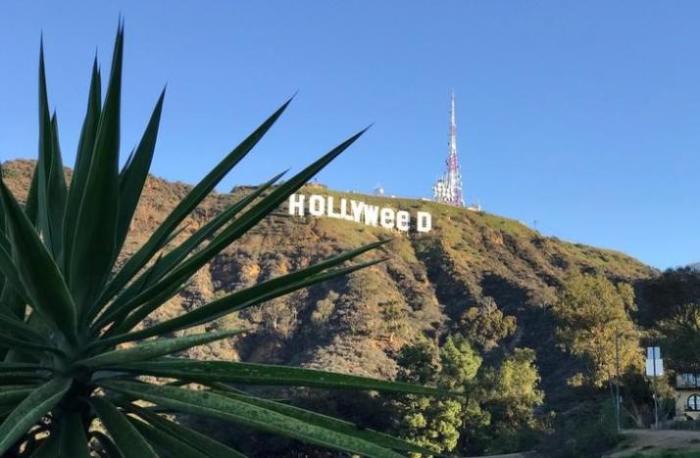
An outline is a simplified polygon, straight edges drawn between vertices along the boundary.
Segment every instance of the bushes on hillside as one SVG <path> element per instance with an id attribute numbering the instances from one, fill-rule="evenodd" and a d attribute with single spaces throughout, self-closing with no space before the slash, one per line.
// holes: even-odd
<path id="1" fill-rule="evenodd" d="M 629 314 L 635 309 L 634 292 L 628 284 L 622 283 L 615 284 L 602 275 L 579 275 L 568 277 L 558 301 L 554 305 L 553 310 L 558 320 L 557 335 L 565 349 L 572 354 L 582 359 L 588 370 L 575 375 L 570 381 L 574 385 L 588 384 L 598 387 L 604 386 L 616 373 L 619 359 L 619 370 L 623 372 L 631 367 L 641 367 L 642 359 L 639 344 L 639 333 Z"/>
<path id="2" fill-rule="evenodd" d="M 617 432 L 614 411 L 609 401 L 603 397 L 586 401 L 581 401 L 574 407 L 558 414 L 553 418 L 551 432 L 541 443 L 539 450 L 544 456 L 555 458 L 586 458 L 598 456 L 614 447 L 622 439 Z"/>
<path id="3" fill-rule="evenodd" d="M 516 349 L 495 366 L 485 366 L 482 359 L 469 340 L 460 335 L 448 336 L 441 347 L 427 341 L 404 347 L 399 358 L 400 371 L 399 378 L 403 380 L 424 383 L 433 383 L 453 391 L 464 391 L 470 395 L 461 399 L 433 399 L 417 396 L 403 396 L 393 401 L 390 410 L 395 419 L 395 431 L 410 441 L 439 453 L 476 454 L 520 451 L 532 449 L 541 434 L 541 425 L 534 412 L 543 403 L 543 394 L 538 387 L 540 379 L 535 363 L 535 353 L 529 349 Z"/>

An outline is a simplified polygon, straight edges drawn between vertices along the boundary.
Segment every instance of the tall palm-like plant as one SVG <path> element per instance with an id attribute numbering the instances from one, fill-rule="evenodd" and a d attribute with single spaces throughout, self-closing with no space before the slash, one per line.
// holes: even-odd
<path id="1" fill-rule="evenodd" d="M 290 102 L 284 104 L 216 165 L 186 196 L 140 248 L 117 269 L 115 263 L 125 240 L 153 158 L 164 95 L 160 95 L 141 140 L 120 171 L 119 165 L 120 95 L 124 33 L 120 24 L 116 37 L 111 72 L 104 101 L 101 94 L 101 74 L 95 62 L 71 185 L 65 184 L 56 117 L 49 112 L 42 45 L 39 69 L 39 156 L 26 204 L 22 208 L 4 183 L 0 181 L 0 442 L 0 456 L 88 457 L 92 449 L 108 457 L 239 457 L 241 453 L 163 415 L 178 412 L 227 421 L 330 448 L 372 457 L 393 457 L 422 449 L 397 439 L 288 404 L 255 396 L 244 390 L 246 385 L 275 385 L 435 394 L 431 388 L 298 368 L 225 361 L 204 361 L 172 356 L 186 349 L 236 335 L 240 329 L 164 338 L 299 289 L 366 267 L 377 262 L 345 263 L 384 243 L 378 242 L 233 293 L 188 312 L 146 328 L 140 326 L 146 317 L 179 292 L 187 280 L 224 248 L 238 239 L 362 135 L 360 131 L 288 180 L 277 184 L 280 174 L 230 206 L 175 247 L 169 248 L 182 222 L 275 123 Z"/>

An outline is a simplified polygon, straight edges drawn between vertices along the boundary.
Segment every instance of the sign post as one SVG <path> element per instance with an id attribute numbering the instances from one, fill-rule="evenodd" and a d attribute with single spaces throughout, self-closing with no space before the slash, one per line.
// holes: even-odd
<path id="1" fill-rule="evenodd" d="M 663 361 L 661 357 L 660 347 L 653 346 L 651 347 L 647 347 L 646 372 L 647 377 L 652 377 L 654 406 L 654 414 L 655 420 L 654 425 L 654 429 L 658 429 L 659 424 L 658 411 L 658 397 L 656 383 L 656 378 L 663 375 L 664 372 L 663 367 Z"/>

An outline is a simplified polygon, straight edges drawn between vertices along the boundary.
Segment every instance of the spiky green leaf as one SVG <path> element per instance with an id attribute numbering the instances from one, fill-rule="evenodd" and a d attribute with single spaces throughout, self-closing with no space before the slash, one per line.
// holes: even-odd
<path id="1" fill-rule="evenodd" d="M 96 57 L 93 65 L 85 118 L 82 126 L 73 173 L 67 199 L 64 226 L 64 271 L 68 272 L 75 228 L 82 198 L 94 151 L 95 139 L 99 122 L 101 109 L 101 78 Z"/>
<path id="2" fill-rule="evenodd" d="M 120 25 L 115 42 L 111 73 L 104 105 L 99 122 L 89 169 L 80 201 L 71 246 L 70 263 L 68 267 L 68 277 L 70 289 L 80 310 L 85 310 L 88 305 L 98 297 L 110 273 L 116 254 L 117 225 L 119 210 L 119 151 L 121 82 L 124 32 Z"/>
<path id="3" fill-rule="evenodd" d="M 10 252 L 6 251 L 5 247 L 0 246 L 0 271 L 5 279 L 5 284 L 3 290 L 3 297 L 0 299 L 4 299 L 2 305 L 6 305 L 6 301 L 10 298 L 10 294 L 16 294 L 21 297 L 26 295 L 24 292 L 24 287 L 21 281 L 19 272 L 13 260 Z M 4 235 L 0 235 L 0 239 L 6 240 Z M 2 313 L 1 308 L 0 313 Z"/>
<path id="4" fill-rule="evenodd" d="M 163 338 L 141 343 L 131 348 L 115 350 L 100 354 L 77 362 L 76 365 L 92 367 L 99 367 L 119 365 L 125 363 L 149 360 L 165 355 L 170 355 L 185 350 L 189 348 L 206 344 L 218 340 L 230 337 L 243 332 L 242 330 L 226 330 L 173 338 Z"/>
<path id="5" fill-rule="evenodd" d="M 20 320 L 12 315 L 8 315 L 0 314 L 0 333 L 7 335 L 11 335 L 23 340 L 36 343 L 43 344 L 47 343 L 45 336 L 41 335 L 25 322 Z"/>
<path id="6" fill-rule="evenodd" d="M 210 458 L 247 458 L 243 454 L 199 432 L 187 427 L 168 420 L 156 414 L 134 405 L 130 405 L 129 409 L 137 413 L 139 416 L 158 429 L 180 439 L 203 453 Z"/>
<path id="7" fill-rule="evenodd" d="M 90 458 L 90 453 L 84 425 L 80 414 L 76 412 L 66 412 L 60 419 L 58 430 L 58 453 L 57 458 Z"/>
<path id="8" fill-rule="evenodd" d="M 98 441 L 106 453 L 109 458 L 123 458 L 122 454 L 114 443 L 110 437 L 98 431 L 91 433 Z"/>
<path id="9" fill-rule="evenodd" d="M 62 228 L 64 217 L 65 202 L 67 191 L 58 137 L 58 126 L 55 116 L 51 119 L 48 101 L 45 68 L 43 46 L 42 42 L 40 54 L 39 77 L 39 159 L 37 165 L 38 180 L 37 185 L 37 225 L 47 247 L 56 260 L 61 255 L 62 237 Z"/>
<path id="10" fill-rule="evenodd" d="M 172 378 L 203 383 L 218 381 L 236 384 L 301 386 L 332 389 L 363 390 L 445 396 L 446 391 L 421 385 L 375 379 L 366 377 L 293 367 L 252 363 L 220 361 L 201 361 L 184 358 L 164 358 L 159 360 L 108 366 L 113 370 Z"/>
<path id="11" fill-rule="evenodd" d="M 0 426 L 0 455 L 4 454 L 31 426 L 41 418 L 60 401 L 71 385 L 71 379 L 63 378 L 55 378 L 39 387 L 30 394 L 7 416 Z"/>
<path id="12" fill-rule="evenodd" d="M 235 148 L 197 184 L 166 218 L 149 238 L 147 242 L 130 258 L 109 284 L 105 293 L 101 298 L 100 303 L 106 302 L 131 281 L 134 277 L 164 245 L 169 236 L 190 213 L 214 188 L 235 165 L 243 159 L 262 138 L 286 109 L 291 100 L 286 102 L 239 145 Z"/>
<path id="13" fill-rule="evenodd" d="M 272 410 L 308 423 L 347 434 L 356 436 L 386 448 L 416 453 L 421 453 L 427 456 L 434 454 L 434 452 L 416 445 L 392 436 L 368 429 L 360 429 L 355 424 L 325 415 L 317 413 L 288 404 L 243 394 L 227 389 L 226 391 L 218 390 L 214 391 L 218 394 Z"/>
<path id="14" fill-rule="evenodd" d="M 334 278 L 341 277 L 384 261 L 384 258 L 343 268 L 334 269 L 304 278 L 295 282 L 283 280 L 286 275 L 257 285 L 224 297 L 179 316 L 139 331 L 107 338 L 102 341 L 103 344 L 113 344 L 161 334 L 195 326 L 206 323 L 233 312 L 241 310 L 290 293 L 315 284 L 321 283 Z M 127 318 L 119 329 L 131 329 L 163 302 L 154 300 Z"/>
<path id="15" fill-rule="evenodd" d="M 38 213 L 38 198 L 39 176 L 39 172 L 37 167 L 35 167 L 27 196 L 25 207 L 25 213 L 32 224 L 36 225 L 37 221 Z"/>
<path id="16" fill-rule="evenodd" d="M 140 420 L 130 418 L 131 422 L 136 428 L 154 447 L 157 450 L 165 452 L 166 456 L 176 456 L 179 458 L 209 458 L 205 454 L 176 437 L 154 427 Z"/>
<path id="17" fill-rule="evenodd" d="M 35 444 L 35 448 L 29 457 L 34 458 L 57 458 L 60 452 L 59 449 L 59 440 L 58 436 L 54 434 L 44 439 L 39 441 Z"/>
<path id="18" fill-rule="evenodd" d="M 156 284 L 150 287 L 128 302 L 125 307 L 141 304 L 161 295 L 165 291 L 176 291 L 177 287 L 231 243 L 243 235 L 282 203 L 286 198 L 297 190 L 357 140 L 366 131 L 364 130 L 352 136 L 277 188 L 223 230 L 203 249 L 190 257 Z"/>
<path id="19" fill-rule="evenodd" d="M 92 398 L 91 402 L 109 434 L 122 455 L 126 458 L 157 458 L 158 456 L 150 445 L 119 409 L 110 402 L 103 398 Z"/>
<path id="20" fill-rule="evenodd" d="M 119 210 L 116 247 L 118 252 L 122 246 L 127 235 L 132 218 L 142 192 L 151 164 L 156 143 L 165 93 L 164 89 L 158 100 L 142 137 L 137 147 L 120 174 L 119 181 Z"/>
<path id="21" fill-rule="evenodd" d="M 12 388 L 8 389 L 2 388 L 4 389 L 0 389 L 0 405 L 14 404 L 18 403 L 28 396 L 34 389 L 28 388 Z"/>
<path id="22" fill-rule="evenodd" d="M 358 437 L 317 426 L 277 412 L 210 392 L 191 390 L 168 386 L 160 386 L 131 382 L 105 382 L 104 386 L 109 389 L 161 405 L 196 415 L 201 415 L 241 424 L 261 430 L 286 436 L 330 448 L 377 458 L 398 458 L 402 455 Z"/>
<path id="23" fill-rule="evenodd" d="M 30 353 L 37 353 L 35 352 L 43 353 L 47 352 L 58 355 L 65 355 L 65 353 L 60 349 L 51 345 L 39 343 L 29 340 L 25 340 L 8 335 L 6 330 L 0 330 L 0 347 L 10 349 L 15 349 Z"/>
<path id="24" fill-rule="evenodd" d="M 77 320 L 76 307 L 57 265 L 41 241 L 28 218 L 5 185 L 4 181 L 0 179 L 0 197 L 5 214 L 9 234 L 9 238 L 16 253 L 14 261 L 21 281 L 32 306 L 36 311 L 55 325 L 57 329 L 64 333 L 68 339 L 74 339 L 76 335 Z"/>
<path id="25" fill-rule="evenodd" d="M 139 294 L 147 287 L 159 280 L 164 275 L 168 273 L 209 237 L 231 220 L 234 216 L 258 197 L 283 175 L 279 174 L 228 208 L 192 234 L 187 240 L 164 256 L 159 257 L 152 267 L 145 272 L 122 292 L 108 310 L 98 321 L 96 325 L 98 329 L 110 321 L 120 321 L 132 310 L 124 306 L 129 300 Z"/>

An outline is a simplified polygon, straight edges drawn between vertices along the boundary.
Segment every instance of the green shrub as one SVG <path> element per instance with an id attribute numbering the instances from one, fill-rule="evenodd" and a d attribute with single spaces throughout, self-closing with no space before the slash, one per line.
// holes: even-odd
<path id="1" fill-rule="evenodd" d="M 609 400 L 598 400 L 582 401 L 567 411 L 563 411 L 554 419 L 553 432 L 544 439 L 539 450 L 546 456 L 556 458 L 586 458 L 600 455 L 604 452 L 610 450 L 622 439 L 617 431 L 614 412 Z"/>

